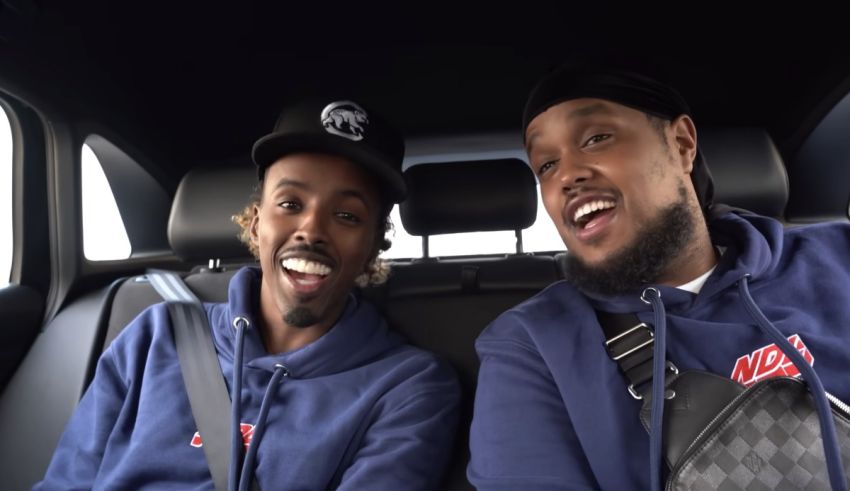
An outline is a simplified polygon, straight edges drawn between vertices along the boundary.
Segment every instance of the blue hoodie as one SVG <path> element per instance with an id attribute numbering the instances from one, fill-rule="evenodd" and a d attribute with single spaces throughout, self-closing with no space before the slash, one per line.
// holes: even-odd
<path id="1" fill-rule="evenodd" d="M 634 313 L 643 321 L 656 326 L 653 308 L 640 300 L 640 293 L 613 297 L 583 294 L 566 282 L 558 282 L 528 301 L 501 315 L 479 337 L 476 346 L 481 362 L 470 441 L 472 456 L 467 475 L 480 490 L 650 489 L 650 438 L 637 417 L 642 404 L 627 393 L 626 380 L 604 349 L 604 339 L 594 309 L 618 313 Z M 821 224 L 784 230 L 780 222 L 756 215 L 728 213 L 713 220 L 709 227 L 715 244 L 726 248 L 721 260 L 698 294 L 657 284 L 666 314 L 666 357 L 681 369 L 703 370 L 727 376 L 747 385 L 767 377 L 797 374 L 796 370 L 749 314 L 739 284 L 747 275 L 753 302 L 812 365 L 827 391 L 844 402 L 850 401 L 850 223 Z"/>
<path id="2" fill-rule="evenodd" d="M 321 338 L 303 348 L 282 354 L 268 355 L 255 328 L 245 332 L 242 371 L 241 410 L 243 433 L 249 438 L 276 364 L 286 365 L 290 373 L 270 391 L 271 403 L 265 431 L 255 459 L 254 475 L 262 489 L 321 490 L 330 488 L 360 490 L 437 489 L 454 443 L 460 391 L 453 369 L 430 354 L 407 345 L 389 329 L 373 307 L 351 295 L 339 321 Z M 64 433 L 44 479 L 35 489 L 214 489 L 184 385 L 165 304 L 158 304 L 142 312 L 105 351 L 98 364 L 96 375 Z M 248 314 L 250 322 L 257 313 L 261 273 L 256 268 L 244 268 L 231 278 L 227 304 L 206 304 L 221 368 L 229 387 L 234 365 L 235 329 L 231 326 L 235 317 Z"/>

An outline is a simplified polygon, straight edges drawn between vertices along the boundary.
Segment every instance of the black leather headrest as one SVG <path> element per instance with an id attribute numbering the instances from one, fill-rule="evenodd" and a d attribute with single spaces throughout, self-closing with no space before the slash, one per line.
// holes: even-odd
<path id="1" fill-rule="evenodd" d="M 537 201 L 535 178 L 526 164 L 518 159 L 502 159 L 464 162 L 430 163 L 414 165 L 405 171 L 408 188 L 408 198 L 400 205 L 400 213 L 403 226 L 412 235 L 430 235 L 465 232 L 524 229 L 532 225 L 536 217 Z"/>
<path id="2" fill-rule="evenodd" d="M 256 169 L 247 163 L 239 168 L 215 169 L 197 169 L 190 172 L 182 179 L 174 199 L 168 225 L 168 236 L 172 249 L 177 256 L 187 261 L 204 261 L 211 259 L 251 258 L 251 254 L 246 246 L 239 241 L 240 227 L 231 220 L 232 216 L 238 213 L 248 204 L 253 191 L 257 184 Z"/>
<path id="3" fill-rule="evenodd" d="M 518 159 L 416 164 L 404 171 L 409 187 L 408 199 L 400 205 L 403 227 L 412 235 L 431 235 L 462 232 L 523 229 L 532 225 L 536 217 L 537 203 L 535 178 L 525 163 Z M 257 182 L 254 167 L 247 163 L 237 168 L 195 169 L 183 178 L 175 196 L 168 225 L 168 236 L 174 253 L 186 261 L 205 261 L 209 259 L 245 259 L 251 257 L 247 248 L 238 240 L 239 228 L 230 218 L 248 203 Z M 769 135 L 761 128 L 701 128 L 698 135 L 700 148 L 715 181 L 715 202 L 746 209 L 764 215 L 782 218 L 789 194 L 788 178 L 781 158 Z"/>
<path id="4" fill-rule="evenodd" d="M 741 127 L 739 128 L 714 128 L 698 129 L 698 144 L 713 178 L 715 190 L 714 202 L 745 209 L 764 215 L 779 218 L 783 217 L 789 194 L 788 178 L 782 159 L 771 138 L 765 130 L 758 128 Z"/>

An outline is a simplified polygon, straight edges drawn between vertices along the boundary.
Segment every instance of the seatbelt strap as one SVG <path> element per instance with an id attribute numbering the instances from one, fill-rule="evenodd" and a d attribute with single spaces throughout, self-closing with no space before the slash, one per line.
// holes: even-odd
<path id="1" fill-rule="evenodd" d="M 202 447 L 217 491 L 227 491 L 230 453 L 230 399 L 218 360 L 206 313 L 200 301 L 188 288 L 178 275 L 168 272 L 157 272 L 146 275 L 151 284 L 166 301 L 171 319 L 177 353 L 193 416 L 202 440 Z"/>

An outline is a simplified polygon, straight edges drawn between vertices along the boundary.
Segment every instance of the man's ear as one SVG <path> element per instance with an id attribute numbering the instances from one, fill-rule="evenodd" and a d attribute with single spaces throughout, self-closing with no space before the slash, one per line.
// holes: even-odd
<path id="1" fill-rule="evenodd" d="M 251 243 L 257 248 L 259 244 L 258 230 L 259 214 L 260 209 L 258 204 L 254 204 L 252 207 L 252 217 L 249 231 Z"/>
<path id="2" fill-rule="evenodd" d="M 383 236 L 376 236 L 372 249 L 366 261 L 364 268 L 364 272 L 369 272 L 371 266 L 378 256 L 380 252 L 380 247 L 384 240 Z"/>
<path id="3" fill-rule="evenodd" d="M 383 249 L 386 249 L 386 231 L 384 227 L 378 226 L 375 233 L 372 248 L 366 261 L 364 270 L 368 273 L 370 267 Z"/>
<path id="4" fill-rule="evenodd" d="M 687 115 L 682 114 L 671 122 L 671 128 L 675 144 L 674 147 L 675 154 L 681 158 L 682 166 L 685 173 L 690 174 L 693 168 L 693 163 L 696 157 L 697 149 L 697 138 L 696 129 L 693 120 Z"/>

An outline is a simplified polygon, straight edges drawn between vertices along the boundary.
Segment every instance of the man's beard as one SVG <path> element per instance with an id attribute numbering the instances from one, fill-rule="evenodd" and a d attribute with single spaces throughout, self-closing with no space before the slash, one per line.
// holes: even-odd
<path id="1" fill-rule="evenodd" d="M 646 284 L 656 282 L 665 271 L 673 259 L 677 258 L 692 241 L 695 231 L 695 221 L 687 201 L 687 195 L 684 186 L 680 185 L 679 191 L 680 199 L 668 207 L 661 210 L 657 216 L 643 225 L 632 243 L 625 246 L 598 265 L 590 266 L 573 254 L 568 252 L 566 263 L 567 280 L 581 290 L 606 295 L 617 295 L 638 291 Z"/>
<path id="2" fill-rule="evenodd" d="M 317 324 L 319 321 L 319 317 L 308 308 L 303 306 L 298 306 L 289 310 L 284 314 L 283 319 L 286 324 L 292 326 L 299 328 L 305 328 Z"/>

